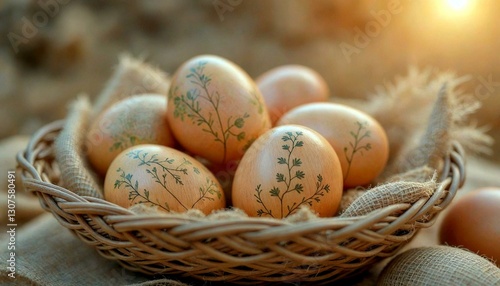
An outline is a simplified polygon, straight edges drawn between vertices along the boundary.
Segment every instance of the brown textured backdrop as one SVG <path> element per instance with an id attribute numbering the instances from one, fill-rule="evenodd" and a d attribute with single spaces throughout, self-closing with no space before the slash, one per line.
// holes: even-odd
<path id="1" fill-rule="evenodd" d="M 446 4 L 449 0 L 440 0 L 425 4 L 415 1 L 396 0 L 380 1 L 325 1 L 271 1 L 223 0 L 183 1 L 98 1 L 54 0 L 33 1 L 4 0 L 0 5 L 0 138 L 20 133 L 28 135 L 45 123 L 65 116 L 66 104 L 82 91 L 93 97 L 101 90 L 111 73 L 120 53 L 127 52 L 140 57 L 168 72 L 173 72 L 180 63 L 195 55 L 206 53 L 218 54 L 236 62 L 254 77 L 277 65 L 295 63 L 307 65 L 319 71 L 328 80 L 333 96 L 346 97 L 365 97 L 375 90 L 376 86 L 393 81 L 396 76 L 405 74 L 410 65 L 454 71 L 460 75 L 470 75 L 471 79 L 464 86 L 465 91 L 477 94 L 485 104 L 478 121 L 490 125 L 495 129 L 491 133 L 499 142 L 500 116 L 499 108 L 500 80 L 500 24 L 495 12 L 499 7 L 498 1 L 489 0 L 485 1 L 470 0 L 470 7 L 464 11 L 456 11 Z"/>

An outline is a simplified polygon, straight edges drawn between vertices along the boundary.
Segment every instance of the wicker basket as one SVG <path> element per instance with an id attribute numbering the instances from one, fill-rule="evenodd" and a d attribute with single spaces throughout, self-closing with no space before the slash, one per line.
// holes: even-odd
<path id="1" fill-rule="evenodd" d="M 419 229 L 431 226 L 439 213 L 449 204 L 465 180 L 464 152 L 458 143 L 454 143 L 446 158 L 442 174 L 437 188 L 431 197 L 423 198 L 412 204 L 397 204 L 373 211 L 370 215 L 348 218 L 325 218 L 303 223 L 292 223 L 276 219 L 247 218 L 212 221 L 194 218 L 182 218 L 167 214 L 163 216 L 138 215 L 104 200 L 80 196 L 60 186 L 58 165 L 54 158 L 53 144 L 65 121 L 58 121 L 44 127 L 34 134 L 27 148 L 17 156 L 23 182 L 27 191 L 36 193 L 43 207 L 52 213 L 60 224 L 73 231 L 82 241 L 92 246 L 104 257 L 117 261 L 127 269 L 148 274 L 160 274 L 186 276 L 211 281 L 221 281 L 254 284 L 258 282 L 312 282 L 316 284 L 326 283 L 348 277 L 365 270 L 382 259 L 393 255 L 413 238 Z"/>

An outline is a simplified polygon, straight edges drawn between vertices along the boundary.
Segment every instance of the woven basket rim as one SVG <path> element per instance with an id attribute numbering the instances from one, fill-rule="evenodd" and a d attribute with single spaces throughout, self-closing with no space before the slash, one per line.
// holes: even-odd
<path id="1" fill-rule="evenodd" d="M 102 199 L 78 195 L 51 182 L 58 180 L 50 172 L 55 160 L 52 153 L 52 144 L 66 120 L 57 120 L 39 129 L 32 137 L 25 149 L 16 155 L 24 186 L 27 190 L 37 194 L 43 207 L 52 213 L 59 223 L 71 230 L 84 242 L 94 246 L 101 255 L 109 259 L 116 260 L 126 268 L 148 274 L 172 273 L 215 281 L 284 281 L 304 278 L 304 281 L 332 281 L 354 273 L 369 266 L 375 261 L 394 254 L 411 239 L 418 230 L 432 225 L 437 214 L 449 204 L 465 180 L 464 150 L 458 142 L 452 142 L 449 154 L 445 157 L 442 175 L 434 192 L 429 198 L 423 198 L 412 204 L 397 204 L 378 209 L 366 215 L 354 217 L 341 217 L 319 218 L 303 222 L 291 222 L 283 219 L 246 217 L 215 220 L 174 214 L 140 215 Z M 267 265 L 266 259 L 270 259 L 269 264 L 273 264 L 275 260 L 286 259 L 303 263 L 320 263 L 321 276 L 296 267 L 290 274 L 277 275 L 274 271 L 265 271 L 262 265 Z M 321 265 L 332 261 L 334 271 L 326 274 Z M 215 238 L 228 245 L 213 247 L 209 246 Z M 301 249 L 296 252 L 287 245 L 298 243 Z M 325 254 L 306 253 L 310 248 Z M 352 261 L 339 259 L 339 257 L 353 257 Z M 245 263 L 256 265 L 248 271 Z M 194 255 L 194 259 L 184 262 L 189 255 Z M 132 261 L 135 255 L 143 262 Z M 220 249 L 230 248 L 226 254 Z M 204 258 L 197 260 L 196 254 Z"/>

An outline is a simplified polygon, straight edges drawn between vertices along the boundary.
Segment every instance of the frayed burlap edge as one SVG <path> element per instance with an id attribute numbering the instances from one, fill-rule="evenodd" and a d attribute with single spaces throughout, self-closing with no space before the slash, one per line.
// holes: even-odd
<path id="1" fill-rule="evenodd" d="M 86 135 L 88 128 L 88 124 L 91 107 L 89 99 L 86 95 L 81 95 L 71 104 L 67 118 L 61 131 L 55 141 L 54 148 L 55 156 L 61 171 L 61 178 L 64 186 L 68 189 L 81 196 L 90 196 L 99 198 L 103 198 L 102 193 L 102 183 L 99 178 L 88 164 L 84 148 Z"/>
<path id="2" fill-rule="evenodd" d="M 158 94 L 167 95 L 170 84 L 170 78 L 167 73 L 153 66 L 141 59 L 135 58 L 128 54 L 122 54 L 119 58 L 119 62 L 111 77 L 106 84 L 104 88 L 98 96 L 92 110 L 91 119 L 95 118 L 103 111 L 111 105 L 122 99 L 135 95 L 148 94 Z"/>

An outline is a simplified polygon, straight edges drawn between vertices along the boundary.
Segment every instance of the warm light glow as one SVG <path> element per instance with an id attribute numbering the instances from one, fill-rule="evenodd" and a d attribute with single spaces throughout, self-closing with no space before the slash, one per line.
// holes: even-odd
<path id="1" fill-rule="evenodd" d="M 439 1 L 435 1 L 436 5 L 436 10 L 441 16 L 444 19 L 455 22 L 458 21 L 464 17 L 471 17 L 476 14 L 477 2 L 476 0 L 441 0 Z"/>
<path id="2" fill-rule="evenodd" d="M 450 8 L 456 11 L 461 11 L 467 9 L 470 4 L 470 0 L 447 0 L 447 3 Z"/>

